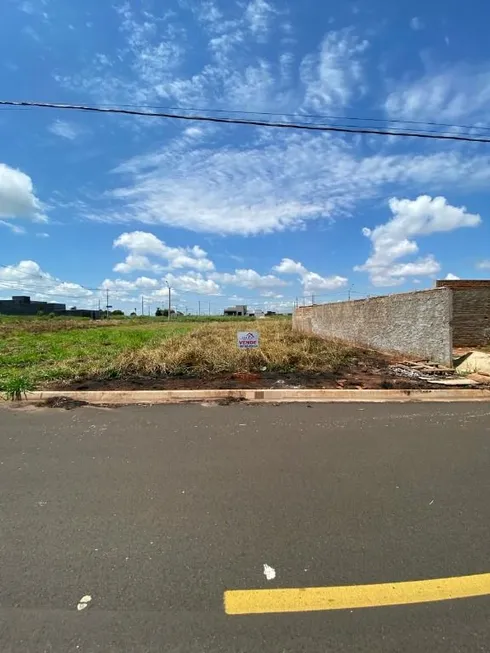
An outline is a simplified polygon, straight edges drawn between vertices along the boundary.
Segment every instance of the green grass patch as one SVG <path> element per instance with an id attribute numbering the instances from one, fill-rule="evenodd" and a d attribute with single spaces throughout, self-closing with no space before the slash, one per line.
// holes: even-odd
<path id="1" fill-rule="evenodd" d="M 17 398 L 29 389 L 48 386 L 50 382 L 58 383 L 86 379 L 128 378 L 134 376 L 189 376 L 201 378 L 246 372 L 321 374 L 335 374 L 359 361 L 379 363 L 379 356 L 330 340 L 326 340 L 292 330 L 291 319 L 272 318 L 256 321 L 252 327 L 249 321 L 232 318 L 221 320 L 176 320 L 168 322 L 164 319 L 137 318 L 118 321 L 95 322 L 90 320 L 83 323 L 63 320 L 22 320 L 18 323 L 9 321 L 0 323 L 0 391 L 12 398 Z M 236 331 L 252 329 L 260 332 L 260 348 L 248 352 L 237 348 Z"/>
<path id="2" fill-rule="evenodd" d="M 24 378 L 29 384 L 37 386 L 47 381 L 79 378 L 85 376 L 115 375 L 115 361 L 146 346 L 165 346 L 165 341 L 171 336 L 175 337 L 193 329 L 192 325 L 178 324 L 164 324 L 156 322 L 152 324 L 133 325 L 129 328 L 113 326 L 43 330 L 25 328 L 10 330 L 6 333 L 1 334 L 0 345 L 0 388 L 19 378 Z"/>
<path id="3" fill-rule="evenodd" d="M 3 393 L 6 400 L 14 401 L 18 401 L 26 397 L 28 392 L 34 389 L 33 383 L 25 377 L 21 376 L 12 376 L 0 384 L 0 391 Z"/>

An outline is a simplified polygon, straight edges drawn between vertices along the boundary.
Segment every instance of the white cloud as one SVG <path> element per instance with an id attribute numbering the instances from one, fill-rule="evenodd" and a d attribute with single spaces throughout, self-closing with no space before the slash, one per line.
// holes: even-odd
<path id="1" fill-rule="evenodd" d="M 162 7 L 159 12 L 153 13 L 147 8 L 139 7 L 131 2 L 122 2 L 112 7 L 116 12 L 119 23 L 119 31 L 125 45 L 115 51 L 97 53 L 92 59 L 90 66 L 76 74 L 66 76 L 55 74 L 55 80 L 65 87 L 91 95 L 101 102 L 110 104 L 127 102 L 144 104 L 156 99 L 156 86 L 173 78 L 185 55 L 187 35 L 185 29 L 173 17 L 173 13 Z M 127 72 L 121 75 L 122 70 Z"/>
<path id="2" fill-rule="evenodd" d="M 347 106 L 354 96 L 360 94 L 364 89 L 363 69 L 361 57 L 369 45 L 366 40 L 360 40 L 351 29 L 345 29 L 337 32 L 329 32 L 325 37 L 318 53 L 305 56 L 301 66 L 301 78 L 305 88 L 304 107 L 319 111 L 334 107 Z"/>
<path id="3" fill-rule="evenodd" d="M 319 51 L 305 57 L 301 68 L 302 88 L 296 82 L 301 71 L 291 69 L 291 52 L 284 51 L 284 21 L 278 18 L 288 12 L 276 9 L 272 0 L 244 0 L 237 3 L 218 3 L 207 1 L 189 3 L 179 0 L 180 7 L 188 11 L 184 21 L 181 14 L 155 5 L 152 10 L 138 8 L 134 3 L 124 2 L 115 7 L 124 44 L 117 52 L 99 52 L 92 59 L 90 65 L 73 75 L 55 75 L 55 79 L 63 86 L 92 96 L 100 103 L 162 104 L 162 99 L 174 106 L 211 106 L 215 108 L 255 111 L 281 111 L 291 113 L 302 108 L 323 106 L 328 96 L 330 104 L 337 103 L 360 88 L 360 56 L 367 43 L 356 38 L 352 29 L 327 33 Z M 277 36 L 280 51 L 257 52 L 257 43 L 272 39 Z M 206 40 L 210 57 L 199 56 L 203 63 L 196 68 L 195 48 L 197 43 Z M 151 127 L 157 122 L 142 119 L 139 124 Z M 193 16 L 198 24 L 188 22 Z"/>
<path id="4" fill-rule="evenodd" d="M 162 280 L 158 280 L 154 278 L 144 277 L 139 277 L 133 281 L 129 281 L 121 279 L 117 279 L 113 280 L 105 278 L 101 285 L 102 289 L 108 289 L 113 291 L 132 292 L 144 290 L 154 290 L 165 286 L 165 284 Z"/>
<path id="5" fill-rule="evenodd" d="M 275 13 L 274 7 L 265 0 L 251 0 L 248 4 L 245 13 L 245 17 L 249 24 L 250 29 L 255 35 L 264 37 L 268 30 L 269 26 L 269 22 Z"/>
<path id="6" fill-rule="evenodd" d="M 173 299 L 184 293 L 188 293 L 200 295 L 221 295 L 220 287 L 214 281 L 204 278 L 200 272 L 188 272 L 181 275 L 167 274 L 164 278 L 158 279 L 146 277 L 140 277 L 132 281 L 121 279 L 106 279 L 101 283 L 102 288 L 108 288 L 112 298 L 125 302 L 135 302 L 142 294 L 146 300 L 164 302 L 168 297 L 168 290 L 167 281 L 170 285 Z"/>
<path id="7" fill-rule="evenodd" d="M 119 166 L 115 172 L 122 176 L 122 183 L 101 198 L 101 208 L 84 214 L 89 218 L 109 222 L 121 223 L 139 221 L 146 224 L 165 224 L 194 231 L 227 234 L 253 235 L 303 227 L 307 221 L 348 215 L 360 201 L 376 197 L 402 185 L 405 189 L 422 185 L 435 194 L 444 187 L 487 188 L 490 181 L 490 157 L 486 155 L 468 155 L 461 151 L 441 152 L 434 154 L 379 154 L 364 156 L 340 139 L 325 135 L 281 134 L 276 132 L 270 142 L 244 144 L 213 149 L 199 144 L 190 146 L 186 139 L 177 140 L 150 154 L 130 159 Z"/>
<path id="8" fill-rule="evenodd" d="M 324 277 L 314 272 L 307 272 L 302 278 L 303 288 L 306 293 L 316 292 L 322 290 L 326 290 L 330 291 L 339 289 L 345 287 L 348 282 L 347 278 L 337 275 L 328 277 Z"/>
<path id="9" fill-rule="evenodd" d="M 19 9 L 25 13 L 31 15 L 36 14 L 36 9 L 32 3 L 26 0 L 17 3 Z"/>
<path id="10" fill-rule="evenodd" d="M 166 261 L 168 269 L 189 268 L 204 271 L 214 270 L 214 264 L 207 258 L 207 254 L 200 246 L 186 247 L 170 247 L 151 233 L 139 231 L 122 233 L 114 242 L 114 247 L 121 247 L 130 251 L 124 262 L 116 264 L 113 271 L 128 273 L 137 270 L 150 270 L 154 272 L 160 272 L 164 270 L 163 266 L 149 262 L 148 254 Z"/>
<path id="11" fill-rule="evenodd" d="M 261 275 L 254 270 L 250 269 L 236 269 L 234 273 L 221 273 L 215 272 L 208 275 L 209 277 L 226 285 L 249 288 L 249 289 L 270 288 L 285 286 L 288 283 L 273 275 Z"/>
<path id="12" fill-rule="evenodd" d="M 213 280 L 204 278 L 201 273 L 195 272 L 189 272 L 179 276 L 169 273 L 166 278 L 171 286 L 182 292 L 187 292 L 205 295 L 217 295 L 221 294 L 221 290 L 218 284 Z"/>
<path id="13" fill-rule="evenodd" d="M 477 263 L 476 267 L 483 270 L 490 269 L 490 259 L 488 260 L 484 260 Z"/>
<path id="14" fill-rule="evenodd" d="M 164 271 L 164 266 L 157 264 L 151 263 L 147 256 L 129 254 L 123 262 L 118 263 L 113 267 L 113 271 L 125 274 L 128 274 L 135 271 L 150 271 L 154 273 L 160 273 Z"/>
<path id="15" fill-rule="evenodd" d="M 441 266 L 432 255 L 428 255 L 413 262 L 395 264 L 391 265 L 387 271 L 388 279 L 389 282 L 393 280 L 393 284 L 388 283 L 385 285 L 396 285 L 403 282 L 406 276 L 430 276 L 439 272 Z"/>
<path id="16" fill-rule="evenodd" d="M 409 82 L 401 82 L 388 97 L 385 104 L 385 108 L 388 114 L 396 119 L 435 120 L 439 122 L 470 121 L 478 125 L 479 119 L 486 123 L 486 115 L 490 107 L 490 73 L 488 65 L 480 66 L 471 66 L 460 64 L 435 72 L 429 72 L 422 77 Z"/>
<path id="17" fill-rule="evenodd" d="M 448 273 L 445 277 L 445 280 L 460 280 L 460 277 L 452 273 Z"/>
<path id="18" fill-rule="evenodd" d="M 184 130 L 184 135 L 190 138 L 200 138 L 203 134 L 203 129 L 196 127 L 189 127 Z"/>
<path id="19" fill-rule="evenodd" d="M 371 255 L 364 264 L 355 268 L 358 271 L 365 271 L 369 273 L 372 283 L 377 286 L 397 285 L 403 283 L 406 276 L 429 276 L 438 272 L 441 266 L 431 255 L 408 263 L 394 263 L 400 258 L 418 252 L 418 244 L 410 238 L 416 236 L 447 232 L 463 227 L 475 227 L 481 223 L 481 217 L 477 214 L 468 213 L 465 207 L 457 207 L 450 205 L 444 197 L 433 197 L 422 195 L 415 200 L 391 198 L 389 204 L 393 217 L 386 223 L 372 229 L 364 228 L 361 233 L 372 241 L 373 250 Z"/>
<path id="20" fill-rule="evenodd" d="M 43 208 L 41 203 L 35 194 L 32 181 L 30 177 L 22 171 L 10 167 L 3 163 L 0 163 L 0 218 L 27 218 L 36 221 L 47 221 L 46 217 L 43 213 Z"/>
<path id="21" fill-rule="evenodd" d="M 164 279 L 158 279 L 143 276 L 131 281 L 117 278 L 113 279 L 105 278 L 101 284 L 101 288 L 109 290 L 109 297 L 111 305 L 115 302 L 131 304 L 139 307 L 142 295 L 145 301 L 160 301 L 168 297 L 168 289 Z M 104 303 L 105 301 L 105 293 L 102 293 Z M 177 292 L 172 293 L 177 296 Z"/>
<path id="22" fill-rule="evenodd" d="M 62 138 L 69 140 L 75 140 L 81 133 L 78 127 L 73 124 L 66 121 L 60 120 L 56 120 L 48 128 L 50 132 Z"/>
<path id="23" fill-rule="evenodd" d="M 425 26 L 424 25 L 423 21 L 418 17 L 413 17 L 410 21 L 410 26 L 414 31 L 418 31 L 423 30 Z"/>
<path id="24" fill-rule="evenodd" d="M 288 258 L 283 258 L 280 264 L 274 267 L 274 271 L 284 274 L 298 274 L 300 277 L 307 273 L 306 268 L 300 263 Z"/>
<path id="25" fill-rule="evenodd" d="M 308 271 L 306 267 L 301 263 L 285 257 L 278 265 L 273 268 L 274 271 L 284 274 L 294 274 L 298 275 L 303 286 L 303 289 L 305 293 L 317 292 L 321 290 L 335 290 L 346 286 L 348 282 L 347 278 L 337 275 L 324 277 L 314 272 Z"/>
<path id="26" fill-rule="evenodd" d="M 75 299 L 83 300 L 93 296 L 93 291 L 75 283 L 63 281 L 43 271 L 37 262 L 30 260 L 22 260 L 18 264 L 0 268 L 0 289 L 10 291 L 13 295 L 27 294 L 34 298 L 44 301 L 57 301 L 66 303 Z"/>
<path id="27" fill-rule="evenodd" d="M 33 0 L 32 2 L 29 0 L 12 0 L 13 4 L 21 11 L 27 14 L 34 16 L 38 16 L 45 20 L 49 18 L 49 14 L 45 11 L 50 0 Z"/>
<path id="28" fill-rule="evenodd" d="M 278 294 L 273 291 L 264 291 L 260 293 L 260 297 L 271 298 L 276 299 L 280 299 L 284 297 L 282 294 Z"/>
<path id="29" fill-rule="evenodd" d="M 185 51 L 184 45 L 185 39 L 185 33 L 169 20 L 170 15 L 163 16 L 160 22 L 158 16 L 146 11 L 142 12 L 142 16 L 138 20 L 128 1 L 116 8 L 121 17 L 121 32 L 126 36 L 126 40 L 132 60 L 132 69 L 141 81 L 154 83 L 155 79 L 165 75 L 180 64 Z"/>
<path id="30" fill-rule="evenodd" d="M 37 238 L 40 238 L 45 239 L 50 237 L 49 233 L 45 232 L 40 232 L 35 234 Z"/>
<path id="31" fill-rule="evenodd" d="M 26 232 L 25 228 L 21 226 L 15 224 L 4 220 L 0 220 L 0 225 L 4 226 L 8 228 L 14 233 L 20 235 L 25 234 Z"/>
<path id="32" fill-rule="evenodd" d="M 249 235 L 301 228 L 311 219 L 333 219 L 350 214 L 360 201 L 401 193 L 419 192 L 420 187 L 430 194 L 444 193 L 448 185 L 487 189 L 490 178 L 490 157 L 478 149 L 471 152 L 454 149 L 416 155 L 405 147 L 400 154 L 390 154 L 401 140 L 363 139 L 364 148 L 355 139 L 229 126 L 214 127 L 214 131 L 187 123 L 179 139 L 156 146 L 146 155 L 120 162 L 110 190 L 81 217 L 116 223 L 163 224 L 200 232 Z M 283 41 L 285 12 L 275 9 L 272 0 L 242 0 L 238 3 L 179 1 L 178 6 L 185 11 L 185 28 L 179 15 L 154 2 L 151 13 L 128 1 L 118 4 L 117 13 L 124 45 L 116 53 L 100 52 L 79 76 L 57 80 L 101 102 L 209 107 L 295 113 L 343 109 L 366 91 L 368 42 L 352 28 L 327 32 L 320 42 L 309 42 L 306 57 L 294 59 Z M 259 12 L 268 17 L 267 28 L 277 40 L 277 48 L 258 48 L 250 24 L 260 25 Z M 415 109 L 426 106 L 433 114 L 441 117 L 446 97 L 436 95 L 430 103 L 432 77 L 423 83 L 422 101 L 415 100 Z M 405 110 L 405 83 L 389 97 L 394 110 Z M 131 123 L 158 129 L 162 121 L 143 119 Z M 196 57 L 196 48 L 207 43 L 209 56 Z M 483 68 L 477 86 L 484 87 L 487 74 Z M 132 262 L 122 264 L 128 270 Z"/>

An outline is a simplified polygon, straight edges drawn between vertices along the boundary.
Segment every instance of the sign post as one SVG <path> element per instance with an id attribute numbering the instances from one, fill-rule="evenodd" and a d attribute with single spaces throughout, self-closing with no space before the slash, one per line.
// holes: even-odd
<path id="1" fill-rule="evenodd" d="M 251 349 L 259 347 L 259 333 L 255 331 L 243 332 L 238 331 L 237 334 L 237 341 L 239 349 Z"/>
<path id="2" fill-rule="evenodd" d="M 237 334 L 237 339 L 238 349 L 247 349 L 247 371 L 250 372 L 250 357 L 249 350 L 254 349 L 259 347 L 259 332 L 255 331 L 248 331 L 242 332 L 238 331 Z"/>

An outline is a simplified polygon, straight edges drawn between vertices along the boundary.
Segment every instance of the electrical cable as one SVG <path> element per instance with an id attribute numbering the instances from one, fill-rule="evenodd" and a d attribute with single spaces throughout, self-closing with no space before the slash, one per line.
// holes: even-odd
<path id="1" fill-rule="evenodd" d="M 482 125 L 466 125 L 428 121 L 405 119 L 395 119 L 353 116 L 340 116 L 321 114 L 291 113 L 254 111 L 231 109 L 200 108 L 196 107 L 172 107 L 159 105 L 141 104 L 98 104 L 93 106 L 108 108 L 139 108 L 154 109 L 170 111 L 190 111 L 200 113 L 218 113 L 242 115 L 254 115 L 300 119 L 343 120 L 358 122 L 374 122 L 390 124 L 402 124 L 425 125 L 440 127 L 445 127 L 455 129 L 465 129 L 486 131 L 490 131 L 490 126 Z M 10 107 L 12 110 L 24 108 L 22 107 Z M 27 109 L 34 107 L 23 107 Z"/>
<path id="2" fill-rule="evenodd" d="M 349 127 L 281 122 L 273 122 L 261 120 L 253 120 L 233 118 L 225 118 L 199 115 L 187 115 L 162 112 L 150 112 L 119 108 L 106 108 L 99 106 L 64 104 L 34 102 L 28 101 L 14 101 L 0 100 L 0 106 L 11 106 L 45 108 L 51 109 L 137 116 L 172 119 L 177 120 L 213 123 L 288 129 L 321 132 L 392 136 L 407 137 L 437 140 L 446 140 L 463 142 L 490 143 L 490 138 L 485 138 L 452 134 L 415 132 L 404 130 L 373 129 L 362 127 Z"/>

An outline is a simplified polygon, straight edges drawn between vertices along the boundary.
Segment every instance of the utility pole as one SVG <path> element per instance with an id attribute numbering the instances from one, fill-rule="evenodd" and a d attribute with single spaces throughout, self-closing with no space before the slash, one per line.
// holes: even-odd
<path id="1" fill-rule="evenodd" d="M 144 297 L 142 294 L 141 299 L 141 316 L 144 316 Z"/>
<path id="2" fill-rule="evenodd" d="M 210 316 L 211 314 L 211 304 L 209 301 L 208 312 Z"/>
<path id="3" fill-rule="evenodd" d="M 352 300 L 351 299 L 351 292 L 353 287 L 353 283 L 350 287 L 349 285 L 348 294 L 348 301 Z"/>
<path id="4" fill-rule="evenodd" d="M 166 283 L 166 284 L 168 288 L 168 321 L 170 321 L 171 317 L 171 287 L 167 280 Z"/>
<path id="5" fill-rule="evenodd" d="M 109 309 L 113 307 L 109 305 L 109 289 L 106 289 L 106 317 L 108 320 L 109 314 Z"/>
<path id="6" fill-rule="evenodd" d="M 198 316 L 202 315 L 201 314 L 201 303 L 199 299 L 198 304 Z"/>
<path id="7" fill-rule="evenodd" d="M 311 296 L 311 304 L 314 305 L 315 301 L 315 297 L 313 293 Z"/>

